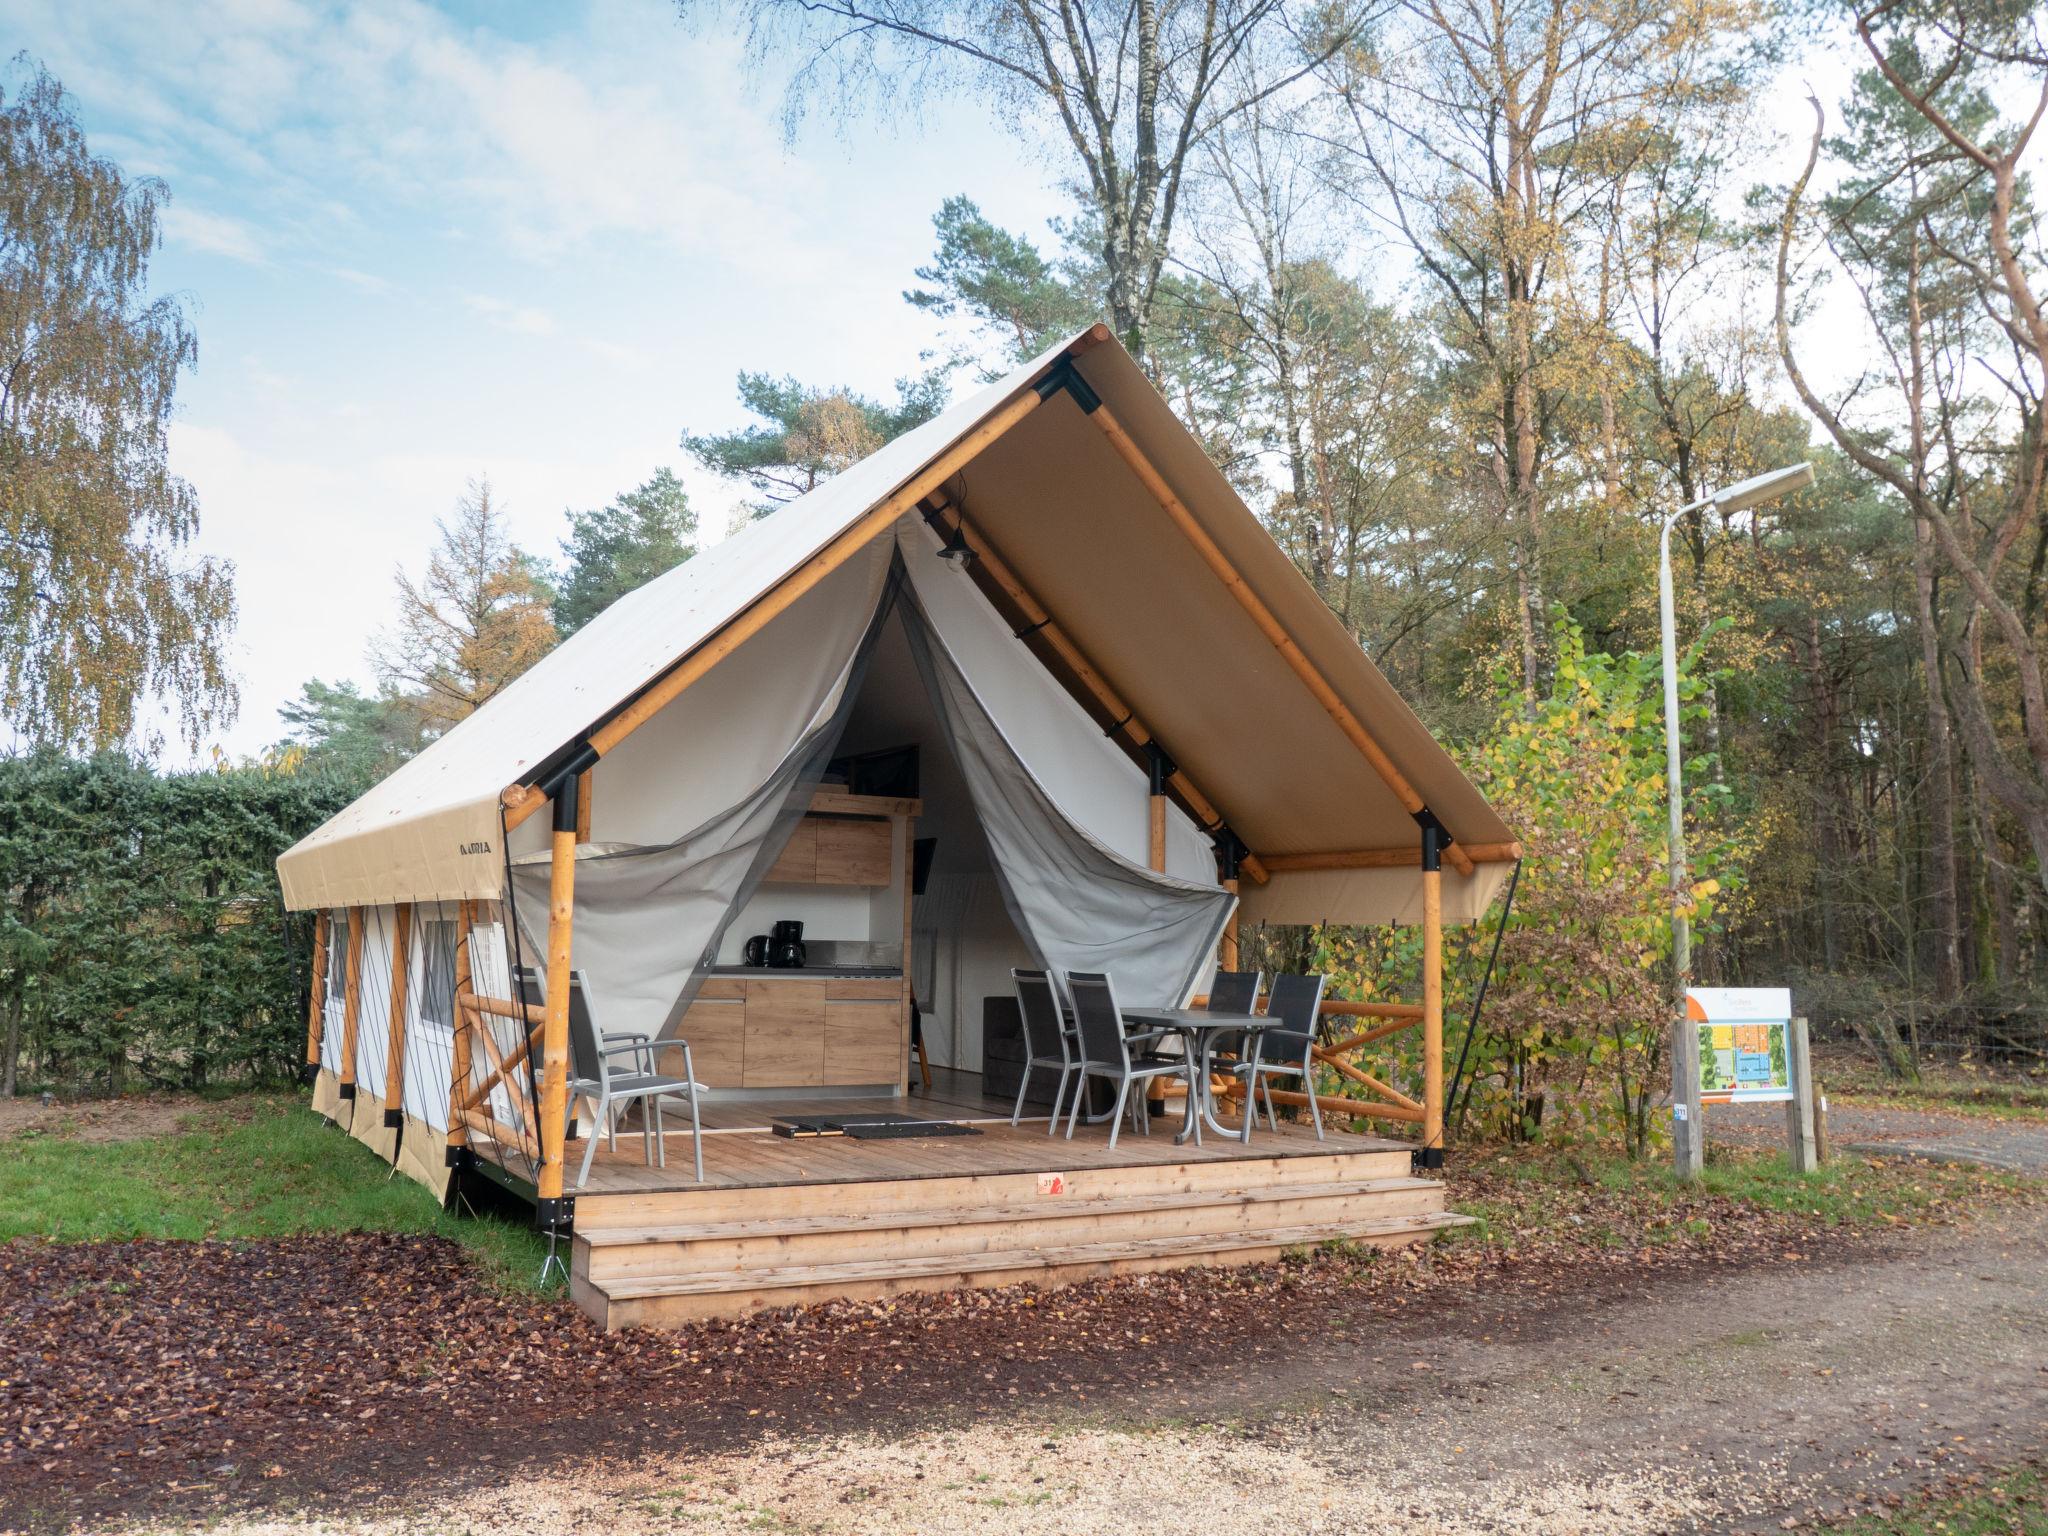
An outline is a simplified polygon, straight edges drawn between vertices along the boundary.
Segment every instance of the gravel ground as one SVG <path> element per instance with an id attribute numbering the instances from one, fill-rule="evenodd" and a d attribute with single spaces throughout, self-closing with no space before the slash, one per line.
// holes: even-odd
<path id="1" fill-rule="evenodd" d="M 331 1513 L 210 1518 L 203 1528 L 230 1536 L 464 1536 L 537 1530 L 651 1536 L 657 1532 L 971 1533 L 1001 1536 L 1159 1529 L 1237 1533 L 1373 1531 L 1378 1536 L 1784 1530 L 1958 1473 L 2048 1458 L 2048 1219 L 2035 1205 L 1832 1255 L 1825 1240 L 1770 1267 L 1615 1276 L 1603 1295 L 1482 1297 L 1434 1315 L 1389 1314 L 1384 1331 L 1355 1329 L 1287 1359 L 1254 1358 L 1247 1337 L 1216 1337 L 1210 1368 L 1172 1383 L 1128 1378 L 1084 1415 L 981 1398 L 958 1425 L 872 1422 L 857 1432 L 807 1435 L 775 1430 L 716 1451 L 585 1457 L 542 1477 L 525 1470 L 498 1483 Z M 173 1520 L 123 1530 L 194 1530 Z"/>
<path id="2" fill-rule="evenodd" d="M 2048 1176 L 2048 1119 L 1988 1116 L 1852 1103 L 1833 1099 L 1828 1110 L 1829 1134 L 1835 1149 L 1874 1155 L 1982 1165 L 2035 1176 Z M 1783 1144 L 1786 1128 L 1782 1104 L 1715 1106 L 1708 1110 L 1709 1135 L 1756 1144 Z"/>

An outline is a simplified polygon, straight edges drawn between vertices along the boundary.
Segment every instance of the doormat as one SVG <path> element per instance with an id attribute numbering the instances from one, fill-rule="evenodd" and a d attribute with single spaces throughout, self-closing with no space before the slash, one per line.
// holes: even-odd
<path id="1" fill-rule="evenodd" d="M 892 1139 L 970 1135 L 982 1134 L 977 1128 L 951 1121 L 923 1119 L 890 1114 L 777 1118 L 771 1125 L 775 1135 L 790 1139 L 832 1136 L 846 1136 L 856 1139 Z"/>
<path id="2" fill-rule="evenodd" d="M 845 1127 L 845 1135 L 855 1139 L 896 1139 L 922 1137 L 978 1136 L 983 1133 L 975 1127 L 951 1121 L 937 1120 L 918 1120 L 900 1117 L 878 1118 L 871 1120 L 849 1122 Z"/>

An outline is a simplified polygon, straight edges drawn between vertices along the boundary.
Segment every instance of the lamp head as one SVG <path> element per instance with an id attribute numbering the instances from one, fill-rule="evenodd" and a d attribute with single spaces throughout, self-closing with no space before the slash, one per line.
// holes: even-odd
<path id="1" fill-rule="evenodd" d="M 954 524 L 944 545 L 938 552 L 938 557 L 945 560 L 958 562 L 963 569 L 978 558 L 977 552 L 966 543 L 963 526 Z"/>
<path id="2" fill-rule="evenodd" d="M 1811 486 L 1816 480 L 1811 462 L 1802 462 L 1751 477 L 1714 493 L 1706 500 L 1724 513 L 1742 511 Z"/>

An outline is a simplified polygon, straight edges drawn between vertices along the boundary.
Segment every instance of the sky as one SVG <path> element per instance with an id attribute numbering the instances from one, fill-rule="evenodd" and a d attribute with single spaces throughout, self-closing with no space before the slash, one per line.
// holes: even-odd
<path id="1" fill-rule="evenodd" d="M 749 368 L 886 396 L 939 338 L 933 322 L 900 299 L 933 248 L 931 217 L 946 196 L 967 192 L 1001 225 L 1039 237 L 1064 206 L 1056 164 L 1002 129 L 971 97 L 785 132 L 779 66 L 749 64 L 731 27 L 686 29 L 668 0 L 217 0 L 173 7 L 156 0 L 0 0 L 0 40 L 42 61 L 66 85 L 93 150 L 172 189 L 152 287 L 185 296 L 198 329 L 200 363 L 182 387 L 170 456 L 201 498 L 201 549 L 235 562 L 241 615 L 229 657 L 241 686 L 240 716 L 195 755 L 254 756 L 285 734 L 276 712 L 312 677 L 372 684 L 368 645 L 394 618 L 394 570 L 422 568 L 440 517 L 475 477 L 488 476 L 522 546 L 555 559 L 567 509 L 598 507 L 667 464 L 683 477 L 708 537 L 720 535 L 739 493 L 685 460 L 678 435 L 741 426 L 735 374 Z M 1765 98 L 1771 128 L 1804 134 L 1804 91 L 1795 75 Z"/>
<path id="2" fill-rule="evenodd" d="M 937 334 L 900 296 L 933 248 L 931 218 L 944 196 L 966 191 L 1008 227 L 1040 231 L 1061 204 L 1048 169 L 971 108 L 784 134 L 781 81 L 749 67 L 731 33 L 685 29 L 666 0 L 424 5 L 412 0 L 216 0 L 193 6 L 114 0 L 0 0 L 0 40 L 43 61 L 69 90 L 92 149 L 173 192 L 151 286 L 186 296 L 199 334 L 199 365 L 182 386 L 170 457 L 201 498 L 200 548 L 235 561 L 241 614 L 230 656 L 243 693 L 239 719 L 200 753 L 255 754 L 284 734 L 276 713 L 311 676 L 371 682 L 366 645 L 393 618 L 393 568 L 422 566 L 435 528 L 472 477 L 488 475 L 525 548 L 555 558 L 566 509 L 600 506 L 667 464 L 684 477 L 708 535 L 720 534 L 737 493 L 685 461 L 678 434 L 742 425 L 735 374 L 760 369 L 889 396 Z"/>

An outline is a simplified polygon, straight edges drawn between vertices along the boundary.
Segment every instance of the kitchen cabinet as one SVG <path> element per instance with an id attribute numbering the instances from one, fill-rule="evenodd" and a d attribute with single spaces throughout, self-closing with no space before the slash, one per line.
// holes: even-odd
<path id="1" fill-rule="evenodd" d="M 680 1033 L 689 1044 L 697 1081 L 709 1088 L 804 1088 L 824 1086 L 894 1086 L 903 1080 L 906 1027 L 900 978 L 807 978 L 798 972 L 759 978 L 707 977 L 683 1018 Z M 681 1074 L 681 1052 L 671 1050 L 657 1057 L 662 1070 Z"/>
<path id="2" fill-rule="evenodd" d="M 680 1033 L 691 1047 L 691 1062 L 698 1082 L 708 1088 L 734 1088 L 744 1086 L 745 1050 L 747 1037 L 745 997 L 706 995 L 715 984 L 708 982 L 683 1017 Z M 671 1053 L 672 1059 L 662 1062 L 663 1069 L 680 1074 L 683 1065 L 679 1053 Z"/>
<path id="3" fill-rule="evenodd" d="M 828 818 L 806 818 L 806 824 L 814 826 L 815 864 L 814 880 L 819 885 L 887 886 L 892 880 L 891 824 L 887 821 Z"/>
<path id="4" fill-rule="evenodd" d="M 817 1087 L 825 1083 L 826 982 L 779 978 L 745 982 L 746 1049 L 743 1085 L 747 1087 Z"/>
<path id="5" fill-rule="evenodd" d="M 819 823 L 816 818 L 806 817 L 799 823 L 779 857 L 764 878 L 770 881 L 810 884 L 816 883 L 817 861 L 817 847 L 816 834 Z"/>
<path id="6" fill-rule="evenodd" d="M 810 815 L 802 819 L 765 879 L 776 882 L 836 886 L 888 886 L 893 879 L 892 824 L 887 818 L 869 818 L 840 815 Z"/>
<path id="7" fill-rule="evenodd" d="M 827 1085 L 840 1086 L 894 1083 L 900 1081 L 902 1069 L 902 1011 L 899 999 L 887 1001 L 853 1000 L 826 1000 L 824 1022 L 824 1080 Z"/>

